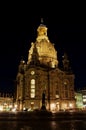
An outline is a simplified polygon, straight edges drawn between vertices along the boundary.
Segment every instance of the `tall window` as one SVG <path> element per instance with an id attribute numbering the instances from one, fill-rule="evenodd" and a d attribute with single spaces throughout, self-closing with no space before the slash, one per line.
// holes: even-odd
<path id="1" fill-rule="evenodd" d="M 35 79 L 31 79 L 31 83 L 30 96 L 31 98 L 35 98 Z"/>

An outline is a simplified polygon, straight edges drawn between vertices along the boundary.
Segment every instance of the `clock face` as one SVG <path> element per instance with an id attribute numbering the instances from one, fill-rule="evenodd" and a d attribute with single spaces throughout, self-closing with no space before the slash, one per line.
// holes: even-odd
<path id="1" fill-rule="evenodd" d="M 64 85 L 67 85 L 67 81 L 64 81 Z"/>
<path id="2" fill-rule="evenodd" d="M 31 75 L 34 75 L 35 73 L 35 71 L 31 71 Z"/>

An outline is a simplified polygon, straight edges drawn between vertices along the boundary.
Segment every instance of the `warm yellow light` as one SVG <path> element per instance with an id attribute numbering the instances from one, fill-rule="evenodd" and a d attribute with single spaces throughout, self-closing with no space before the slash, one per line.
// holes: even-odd
<path id="1" fill-rule="evenodd" d="M 17 104 L 15 104 L 15 108 L 17 108 Z"/>
<path id="2" fill-rule="evenodd" d="M 0 111 L 3 111 L 3 106 L 0 106 Z"/>
<path id="3" fill-rule="evenodd" d="M 83 99 L 83 102 L 86 102 L 86 99 Z"/>
<path id="4" fill-rule="evenodd" d="M 31 98 L 34 98 L 35 97 L 35 93 L 31 93 Z"/>
<path id="5" fill-rule="evenodd" d="M 13 107 L 12 112 L 15 112 L 16 110 L 16 108 L 14 108 Z"/>
<path id="6" fill-rule="evenodd" d="M 70 102 L 69 107 L 72 108 L 73 106 L 72 102 L 71 104 Z"/>
<path id="7" fill-rule="evenodd" d="M 12 108 L 14 106 L 10 105 L 9 104 L 9 108 Z"/>
<path id="8" fill-rule="evenodd" d="M 25 106 L 23 109 L 24 110 L 26 110 Z"/>
<path id="9" fill-rule="evenodd" d="M 51 103 L 53 104 L 50 104 L 51 110 L 52 111 L 54 111 L 56 107 L 55 103 Z"/>

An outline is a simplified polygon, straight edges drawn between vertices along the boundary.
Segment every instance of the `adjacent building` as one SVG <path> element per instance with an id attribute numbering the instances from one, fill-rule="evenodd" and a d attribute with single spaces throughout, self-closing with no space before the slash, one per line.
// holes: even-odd
<path id="1" fill-rule="evenodd" d="M 76 92 L 75 95 L 76 103 L 76 107 L 77 109 L 81 109 L 82 111 L 83 107 L 83 97 L 81 92 Z"/>
<path id="2" fill-rule="evenodd" d="M 82 98 L 83 108 L 82 106 L 83 110 L 86 110 L 86 86 L 84 89 L 77 91 L 82 94 Z"/>
<path id="3" fill-rule="evenodd" d="M 0 112 L 3 111 L 11 111 L 13 108 L 14 107 L 13 102 L 13 95 L 8 93 L 0 93 Z"/>
<path id="4" fill-rule="evenodd" d="M 53 111 L 53 110 L 58 111 L 62 109 L 63 110 L 73 108 L 75 108 L 75 104 L 74 85 L 74 81 L 75 77 L 72 71 L 71 70 L 68 58 L 66 53 L 64 53 L 63 59 L 62 64 L 63 62 L 63 67 L 61 70 L 58 65 L 59 63 L 58 58 L 58 54 L 53 43 L 51 43 L 49 39 L 47 34 L 47 30 L 48 28 L 42 23 L 38 26 L 37 31 L 37 37 L 34 43 L 32 41 L 31 46 L 28 53 L 28 59 L 26 63 L 23 59 L 20 62 L 16 79 L 17 83 L 16 94 L 16 102 L 19 110 L 28 109 L 28 110 L 39 109 L 42 107 L 42 95 L 45 94 L 45 103 L 46 109 Z"/>

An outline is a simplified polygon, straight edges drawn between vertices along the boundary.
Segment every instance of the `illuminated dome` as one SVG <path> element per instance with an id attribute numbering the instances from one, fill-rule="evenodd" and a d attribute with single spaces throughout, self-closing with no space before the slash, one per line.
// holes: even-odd
<path id="1" fill-rule="evenodd" d="M 37 29 L 37 35 L 36 42 L 31 44 L 31 47 L 29 51 L 28 59 L 28 63 L 32 62 L 31 61 L 33 52 L 34 44 L 36 44 L 37 54 L 38 52 L 38 58 L 41 64 L 50 65 L 52 66 L 50 67 L 54 67 L 58 65 L 57 54 L 57 52 L 54 47 L 54 44 L 51 43 L 48 38 L 47 33 L 47 28 L 44 24 L 40 24 L 40 25 Z"/>

